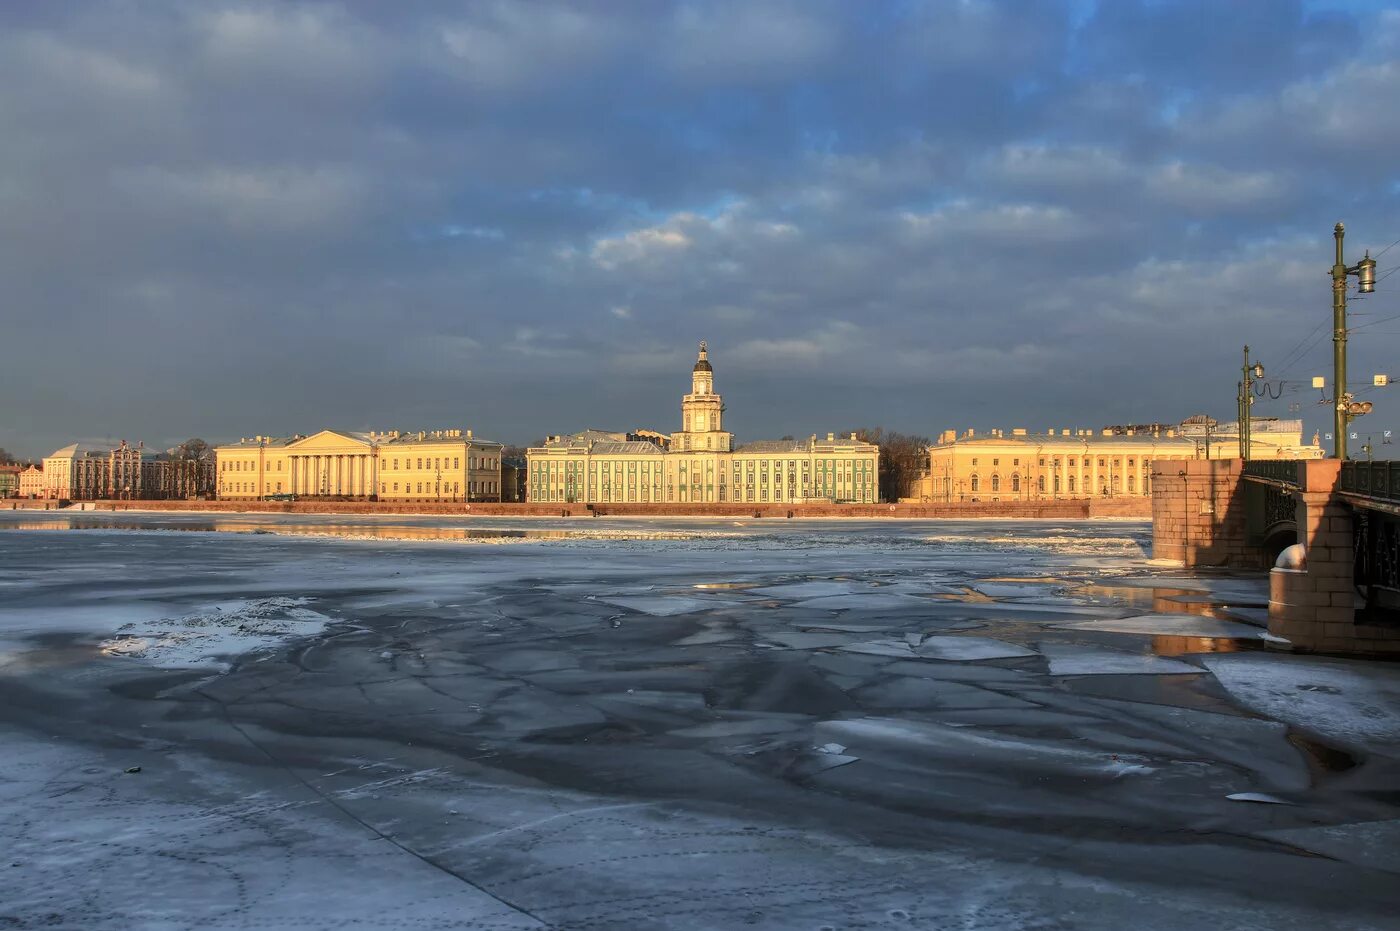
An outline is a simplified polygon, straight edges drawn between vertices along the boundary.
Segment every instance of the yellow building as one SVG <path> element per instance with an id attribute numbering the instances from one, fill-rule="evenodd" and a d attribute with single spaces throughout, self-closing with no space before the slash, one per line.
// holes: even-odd
<path id="1" fill-rule="evenodd" d="M 1207 458 L 1233 458 L 1239 456 L 1237 424 L 1221 424 L 1197 416 L 1177 426 L 1110 427 L 1100 431 L 1062 429 L 1034 435 L 1023 429 L 985 433 L 945 431 L 930 449 L 929 473 L 920 480 L 910 501 L 1022 500 L 1150 495 L 1150 465 L 1153 461 Z M 1324 452 L 1317 444 L 1304 444 L 1300 420 L 1255 419 L 1251 422 L 1253 459 L 1296 459 L 1323 458 Z"/>
<path id="2" fill-rule="evenodd" d="M 735 447 L 733 434 L 724 430 L 725 404 L 714 388 L 714 375 L 704 341 L 692 373 L 691 391 L 682 398 L 682 430 L 665 437 L 650 432 L 618 433 L 588 430 L 569 436 L 551 436 L 542 447 L 528 449 L 528 500 L 535 502 L 620 503 L 803 502 L 808 501 L 873 503 L 878 501 L 878 446 L 829 433 L 825 439 L 758 441 Z"/>
<path id="3" fill-rule="evenodd" d="M 500 501 L 502 444 L 473 438 L 471 430 L 445 430 L 402 433 L 398 431 L 361 433 L 326 430 L 310 436 L 276 437 L 257 436 L 215 448 L 218 496 L 222 499 L 255 500 L 274 495 L 413 502 L 424 501 Z"/>
<path id="4" fill-rule="evenodd" d="M 42 498 L 46 496 L 45 472 L 40 465 L 32 464 L 20 473 L 19 478 L 18 493 L 20 498 Z"/>

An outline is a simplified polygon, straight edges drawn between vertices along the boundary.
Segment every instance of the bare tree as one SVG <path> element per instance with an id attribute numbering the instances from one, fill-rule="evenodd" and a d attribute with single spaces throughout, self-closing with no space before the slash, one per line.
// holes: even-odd
<path id="1" fill-rule="evenodd" d="M 200 438 L 191 438 L 175 448 L 174 459 L 200 460 L 208 458 L 211 452 L 210 448 L 207 442 Z"/>
<path id="2" fill-rule="evenodd" d="M 877 445 L 880 451 L 879 476 L 882 501 L 892 502 L 909 495 L 915 482 L 921 477 L 928 466 L 928 449 L 931 441 L 927 437 L 890 431 L 886 432 L 882 427 L 854 430 L 859 440 Z"/>

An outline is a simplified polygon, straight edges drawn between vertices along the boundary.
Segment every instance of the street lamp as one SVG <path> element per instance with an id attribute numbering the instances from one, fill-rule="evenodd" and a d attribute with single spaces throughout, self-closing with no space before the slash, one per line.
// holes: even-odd
<path id="1" fill-rule="evenodd" d="M 1345 263 L 1343 250 L 1345 230 L 1343 223 L 1339 222 L 1334 227 L 1335 263 L 1331 270 L 1333 282 L 1334 404 L 1334 459 L 1347 459 L 1347 432 L 1350 419 L 1365 413 L 1346 390 L 1346 293 L 1348 276 L 1355 275 L 1358 279 L 1358 292 L 1363 294 L 1374 293 L 1376 263 L 1367 252 L 1362 260 L 1350 268 Z"/>
<path id="2" fill-rule="evenodd" d="M 1238 407 L 1238 426 L 1239 454 L 1241 459 L 1247 461 L 1251 460 L 1252 428 L 1251 406 L 1254 402 L 1254 381 L 1263 379 L 1265 371 L 1262 363 L 1249 364 L 1249 345 L 1244 348 L 1244 363 L 1242 369 L 1242 380 L 1239 384 Z"/>

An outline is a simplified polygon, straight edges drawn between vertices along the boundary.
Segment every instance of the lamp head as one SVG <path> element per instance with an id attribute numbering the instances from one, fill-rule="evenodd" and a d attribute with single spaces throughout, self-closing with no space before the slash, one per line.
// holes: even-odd
<path id="1" fill-rule="evenodd" d="M 1375 276 L 1376 262 L 1367 252 L 1364 258 L 1357 265 L 1358 291 L 1363 294 L 1373 293 L 1375 289 Z"/>
<path id="2" fill-rule="evenodd" d="M 1264 376 L 1264 368 L 1262 363 L 1256 363 L 1253 367 L 1253 374 L 1255 379 L 1262 379 Z"/>

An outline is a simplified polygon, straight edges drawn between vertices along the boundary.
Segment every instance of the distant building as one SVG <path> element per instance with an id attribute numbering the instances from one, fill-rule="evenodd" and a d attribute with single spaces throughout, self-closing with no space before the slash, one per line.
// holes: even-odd
<path id="1" fill-rule="evenodd" d="M 591 503 L 628 502 L 702 503 L 719 502 L 849 502 L 872 503 L 878 501 L 878 446 L 829 433 L 825 439 L 758 441 L 734 447 L 732 434 L 722 428 L 726 405 L 716 392 L 706 344 L 702 342 L 692 374 L 691 392 L 682 398 L 682 430 L 667 437 L 647 431 L 628 433 L 587 430 L 572 435 L 550 437 L 543 446 L 528 449 L 528 499 L 532 502 L 568 502 Z"/>
<path id="2" fill-rule="evenodd" d="M 45 497 L 45 474 L 41 465 L 31 464 L 20 472 L 18 478 L 18 494 L 20 498 L 36 499 Z"/>
<path id="3" fill-rule="evenodd" d="M 120 499 L 157 499 L 169 496 L 166 487 L 166 464 L 161 457 L 152 456 L 143 444 L 131 445 L 123 440 L 114 448 L 82 444 L 72 444 L 58 450 L 43 459 L 42 485 L 36 497 L 75 500 Z"/>
<path id="4" fill-rule="evenodd" d="M 19 484 L 19 477 L 24 467 L 16 463 L 0 463 L 0 498 L 7 498 L 14 497 L 18 494 Z"/>
<path id="5" fill-rule="evenodd" d="M 929 472 L 917 485 L 910 501 L 1008 500 L 1132 496 L 1150 495 L 1150 463 L 1160 460 L 1235 458 L 1238 454 L 1238 426 L 1193 418 L 1185 424 L 1106 427 L 1101 430 L 1053 430 L 1034 435 L 1023 429 L 985 433 L 945 431 L 929 451 Z M 1322 448 L 1302 442 L 1302 421 L 1256 420 L 1252 422 L 1254 459 L 1292 459 L 1323 458 Z"/>
<path id="6" fill-rule="evenodd" d="M 215 448 L 217 492 L 220 499 L 255 500 L 276 494 L 315 497 L 413 502 L 432 501 L 500 501 L 502 444 L 474 438 L 470 430 L 359 432 L 324 430 L 310 436 L 275 437 L 257 436 Z"/>

